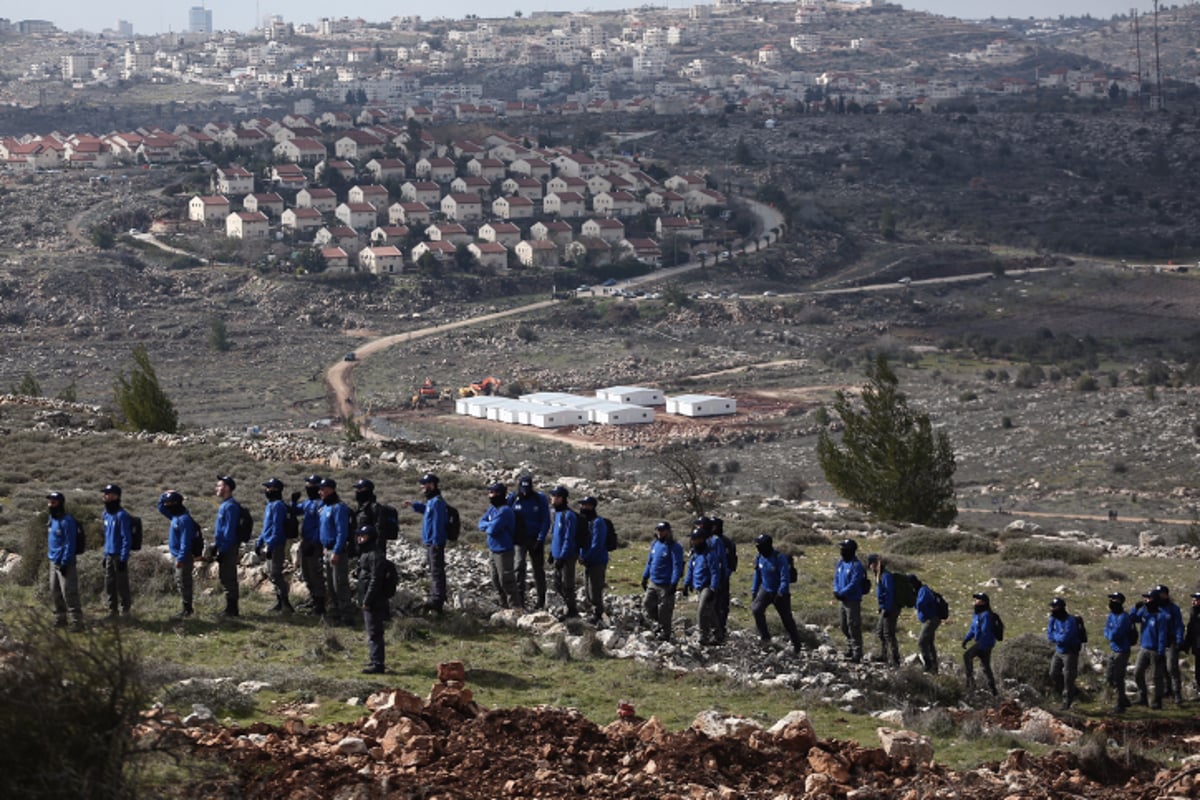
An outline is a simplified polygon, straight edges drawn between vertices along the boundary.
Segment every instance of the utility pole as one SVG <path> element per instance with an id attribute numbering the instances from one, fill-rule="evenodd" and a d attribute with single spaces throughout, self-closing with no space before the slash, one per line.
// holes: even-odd
<path id="1" fill-rule="evenodd" d="M 1152 100 L 1152 110 L 1159 111 L 1163 110 L 1162 81 L 1159 47 L 1159 30 L 1158 26 L 1159 8 L 1159 0 L 1154 0 L 1154 43 L 1155 65 L 1155 94 Z"/>
<path id="2" fill-rule="evenodd" d="M 1140 29 L 1139 25 L 1138 12 L 1136 8 L 1131 8 L 1130 13 L 1134 30 L 1135 40 L 1137 87 L 1136 101 L 1140 116 L 1144 116 L 1144 107 L 1142 101 L 1142 82 L 1143 78 L 1140 45 Z"/>

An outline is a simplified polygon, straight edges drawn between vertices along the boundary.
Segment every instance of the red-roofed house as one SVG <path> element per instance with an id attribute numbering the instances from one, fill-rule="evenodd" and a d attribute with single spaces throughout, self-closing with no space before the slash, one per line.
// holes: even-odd
<path id="1" fill-rule="evenodd" d="M 237 238 L 246 240 L 255 239 L 266 239 L 269 235 L 269 219 L 260 212 L 241 211 L 228 214 L 226 221 L 226 236 L 230 238 Z"/>
<path id="2" fill-rule="evenodd" d="M 366 246 L 358 253 L 358 262 L 360 267 L 367 270 L 376 275 L 385 274 L 395 274 L 403 271 L 404 254 L 398 247 L 391 245 Z"/>
<path id="3" fill-rule="evenodd" d="M 218 223 L 226 219 L 230 215 L 231 205 L 228 199 L 220 195 L 202 196 L 192 196 L 188 206 L 188 220 L 197 221 L 203 224 Z"/>

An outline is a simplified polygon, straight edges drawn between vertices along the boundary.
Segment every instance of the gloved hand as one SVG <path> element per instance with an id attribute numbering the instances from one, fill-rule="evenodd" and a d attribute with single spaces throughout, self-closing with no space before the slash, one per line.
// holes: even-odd
<path id="1" fill-rule="evenodd" d="M 671 595 L 673 596 L 677 593 L 678 589 L 678 588 L 677 584 L 673 584 L 670 588 Z"/>
<path id="2" fill-rule="evenodd" d="M 690 586 L 685 584 L 685 585 L 682 591 L 682 596 L 687 597 L 690 593 Z"/>
<path id="3" fill-rule="evenodd" d="M 835 600 L 839 601 L 839 602 L 843 600 L 843 595 L 840 593 L 835 592 L 834 595 Z"/>
<path id="4" fill-rule="evenodd" d="M 127 571 L 127 561 L 117 561 L 116 571 L 122 573 Z"/>
<path id="5" fill-rule="evenodd" d="M 301 493 L 297 491 L 298 492 L 293 492 L 290 496 L 291 502 L 294 506 L 298 502 L 301 496 Z"/>
<path id="6" fill-rule="evenodd" d="M 968 646 L 968 641 L 965 640 L 961 643 L 962 649 L 966 649 Z"/>
<path id="7" fill-rule="evenodd" d="M 649 582 L 648 577 L 643 577 L 641 581 L 641 586 L 643 591 L 647 590 Z"/>

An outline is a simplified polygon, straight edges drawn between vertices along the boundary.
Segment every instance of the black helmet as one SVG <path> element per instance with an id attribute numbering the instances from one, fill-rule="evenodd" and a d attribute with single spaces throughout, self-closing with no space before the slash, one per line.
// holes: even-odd
<path id="1" fill-rule="evenodd" d="M 65 496 L 61 492 L 55 491 L 50 491 L 46 496 L 46 500 L 56 500 L 61 503 L 65 503 Z"/>
<path id="2" fill-rule="evenodd" d="M 671 531 L 672 527 L 670 523 L 664 520 L 659 522 L 655 527 L 655 531 Z"/>
<path id="3" fill-rule="evenodd" d="M 361 478 L 352 486 L 356 491 L 363 492 L 373 492 L 375 487 L 372 480 L 365 478 Z"/>

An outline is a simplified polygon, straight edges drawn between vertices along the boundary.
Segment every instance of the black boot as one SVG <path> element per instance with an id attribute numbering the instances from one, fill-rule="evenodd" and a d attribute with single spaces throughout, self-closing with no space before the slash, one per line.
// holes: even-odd
<path id="1" fill-rule="evenodd" d="M 281 609 L 283 614 L 288 615 L 295 613 L 295 610 L 287 597 L 283 597 L 280 599 Z"/>

